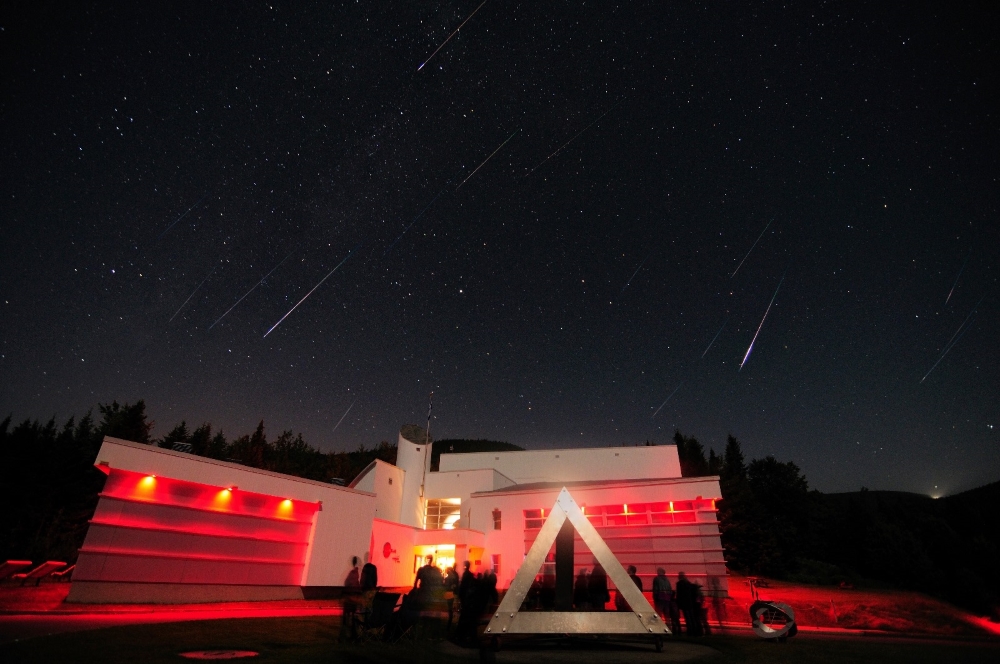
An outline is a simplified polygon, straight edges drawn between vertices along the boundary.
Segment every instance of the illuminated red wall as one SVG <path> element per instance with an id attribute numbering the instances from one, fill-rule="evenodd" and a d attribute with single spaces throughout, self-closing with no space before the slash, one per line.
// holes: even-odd
<path id="1" fill-rule="evenodd" d="M 78 560 L 73 581 L 87 581 L 196 584 L 300 586 L 313 520 L 319 505 L 225 487 L 213 486 L 111 468 Z"/>
<path id="2" fill-rule="evenodd" d="M 680 570 L 703 585 L 708 577 L 716 577 L 719 584 L 726 585 L 726 571 L 718 528 L 716 500 L 699 498 L 695 500 L 590 506 L 582 506 L 584 513 L 623 566 L 635 565 L 647 591 L 651 589 L 651 583 L 658 567 L 662 567 L 672 579 Z M 529 550 L 551 509 L 524 510 L 524 552 Z M 593 556 L 577 534 L 574 552 L 574 568 L 593 569 Z M 547 559 L 548 563 L 554 563 L 554 545 Z"/>

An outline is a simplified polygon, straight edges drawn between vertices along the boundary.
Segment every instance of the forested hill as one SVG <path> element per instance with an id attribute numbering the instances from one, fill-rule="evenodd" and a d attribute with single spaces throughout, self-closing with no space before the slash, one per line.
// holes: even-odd
<path id="1" fill-rule="evenodd" d="M 678 432 L 675 437 L 684 476 L 719 475 L 723 499 L 719 502 L 719 519 L 727 566 L 734 571 L 819 584 L 851 583 L 860 586 L 889 586 L 927 592 L 984 614 L 1000 615 L 1000 507 L 1000 482 L 937 500 L 929 496 L 902 492 L 862 490 L 850 493 L 825 494 L 810 490 L 806 479 L 794 462 L 781 462 L 771 456 L 745 461 L 739 441 L 730 436 L 721 456 Z"/>

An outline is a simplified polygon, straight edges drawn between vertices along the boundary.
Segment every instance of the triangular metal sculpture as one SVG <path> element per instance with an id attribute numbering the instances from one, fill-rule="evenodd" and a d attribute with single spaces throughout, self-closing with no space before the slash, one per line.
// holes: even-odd
<path id="1" fill-rule="evenodd" d="M 669 630 L 631 579 L 589 520 L 564 487 L 486 630 L 486 637 L 498 637 L 510 634 L 627 634 L 661 636 L 670 634 Z M 582 612 L 560 611 L 534 611 L 519 613 L 520 608 L 548 553 L 567 518 L 630 606 L 631 611 L 600 611 Z"/>

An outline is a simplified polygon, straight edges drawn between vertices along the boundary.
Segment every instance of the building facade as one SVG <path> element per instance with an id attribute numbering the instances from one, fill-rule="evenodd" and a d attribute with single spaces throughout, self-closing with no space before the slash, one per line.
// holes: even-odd
<path id="1" fill-rule="evenodd" d="M 421 428 L 409 426 L 400 431 L 396 465 L 375 460 L 347 488 L 106 437 L 96 464 L 108 477 L 77 562 L 69 602 L 187 602 L 283 599 L 319 596 L 343 585 L 355 556 L 378 566 L 380 586 L 411 586 L 425 555 L 433 555 L 441 568 L 469 563 L 474 571 L 494 570 L 500 589 L 509 585 L 562 487 L 566 486 L 623 566 L 635 565 L 647 591 L 659 566 L 674 580 L 681 570 L 697 582 L 725 593 L 728 586 L 715 507 L 721 496 L 717 477 L 682 478 L 675 446 L 658 446 L 441 454 L 438 470 L 431 471 L 431 451 Z M 575 546 L 576 568 L 592 568 L 593 560 L 580 539 Z"/>

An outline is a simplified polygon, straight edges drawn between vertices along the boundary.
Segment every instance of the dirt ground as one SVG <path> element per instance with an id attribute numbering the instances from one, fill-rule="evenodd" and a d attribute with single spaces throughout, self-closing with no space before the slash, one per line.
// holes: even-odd
<path id="1" fill-rule="evenodd" d="M 794 609 L 797 624 L 803 627 L 876 631 L 943 636 L 1000 636 L 1000 625 L 944 602 L 916 592 L 893 590 L 845 589 L 829 586 L 813 586 L 768 580 L 768 587 L 758 589 L 760 598 L 784 602 Z M 729 621 L 749 623 L 749 606 L 754 602 L 746 578 L 730 574 L 730 599 L 725 602 L 724 610 Z M 715 612 L 710 605 L 710 618 L 715 621 Z"/>

